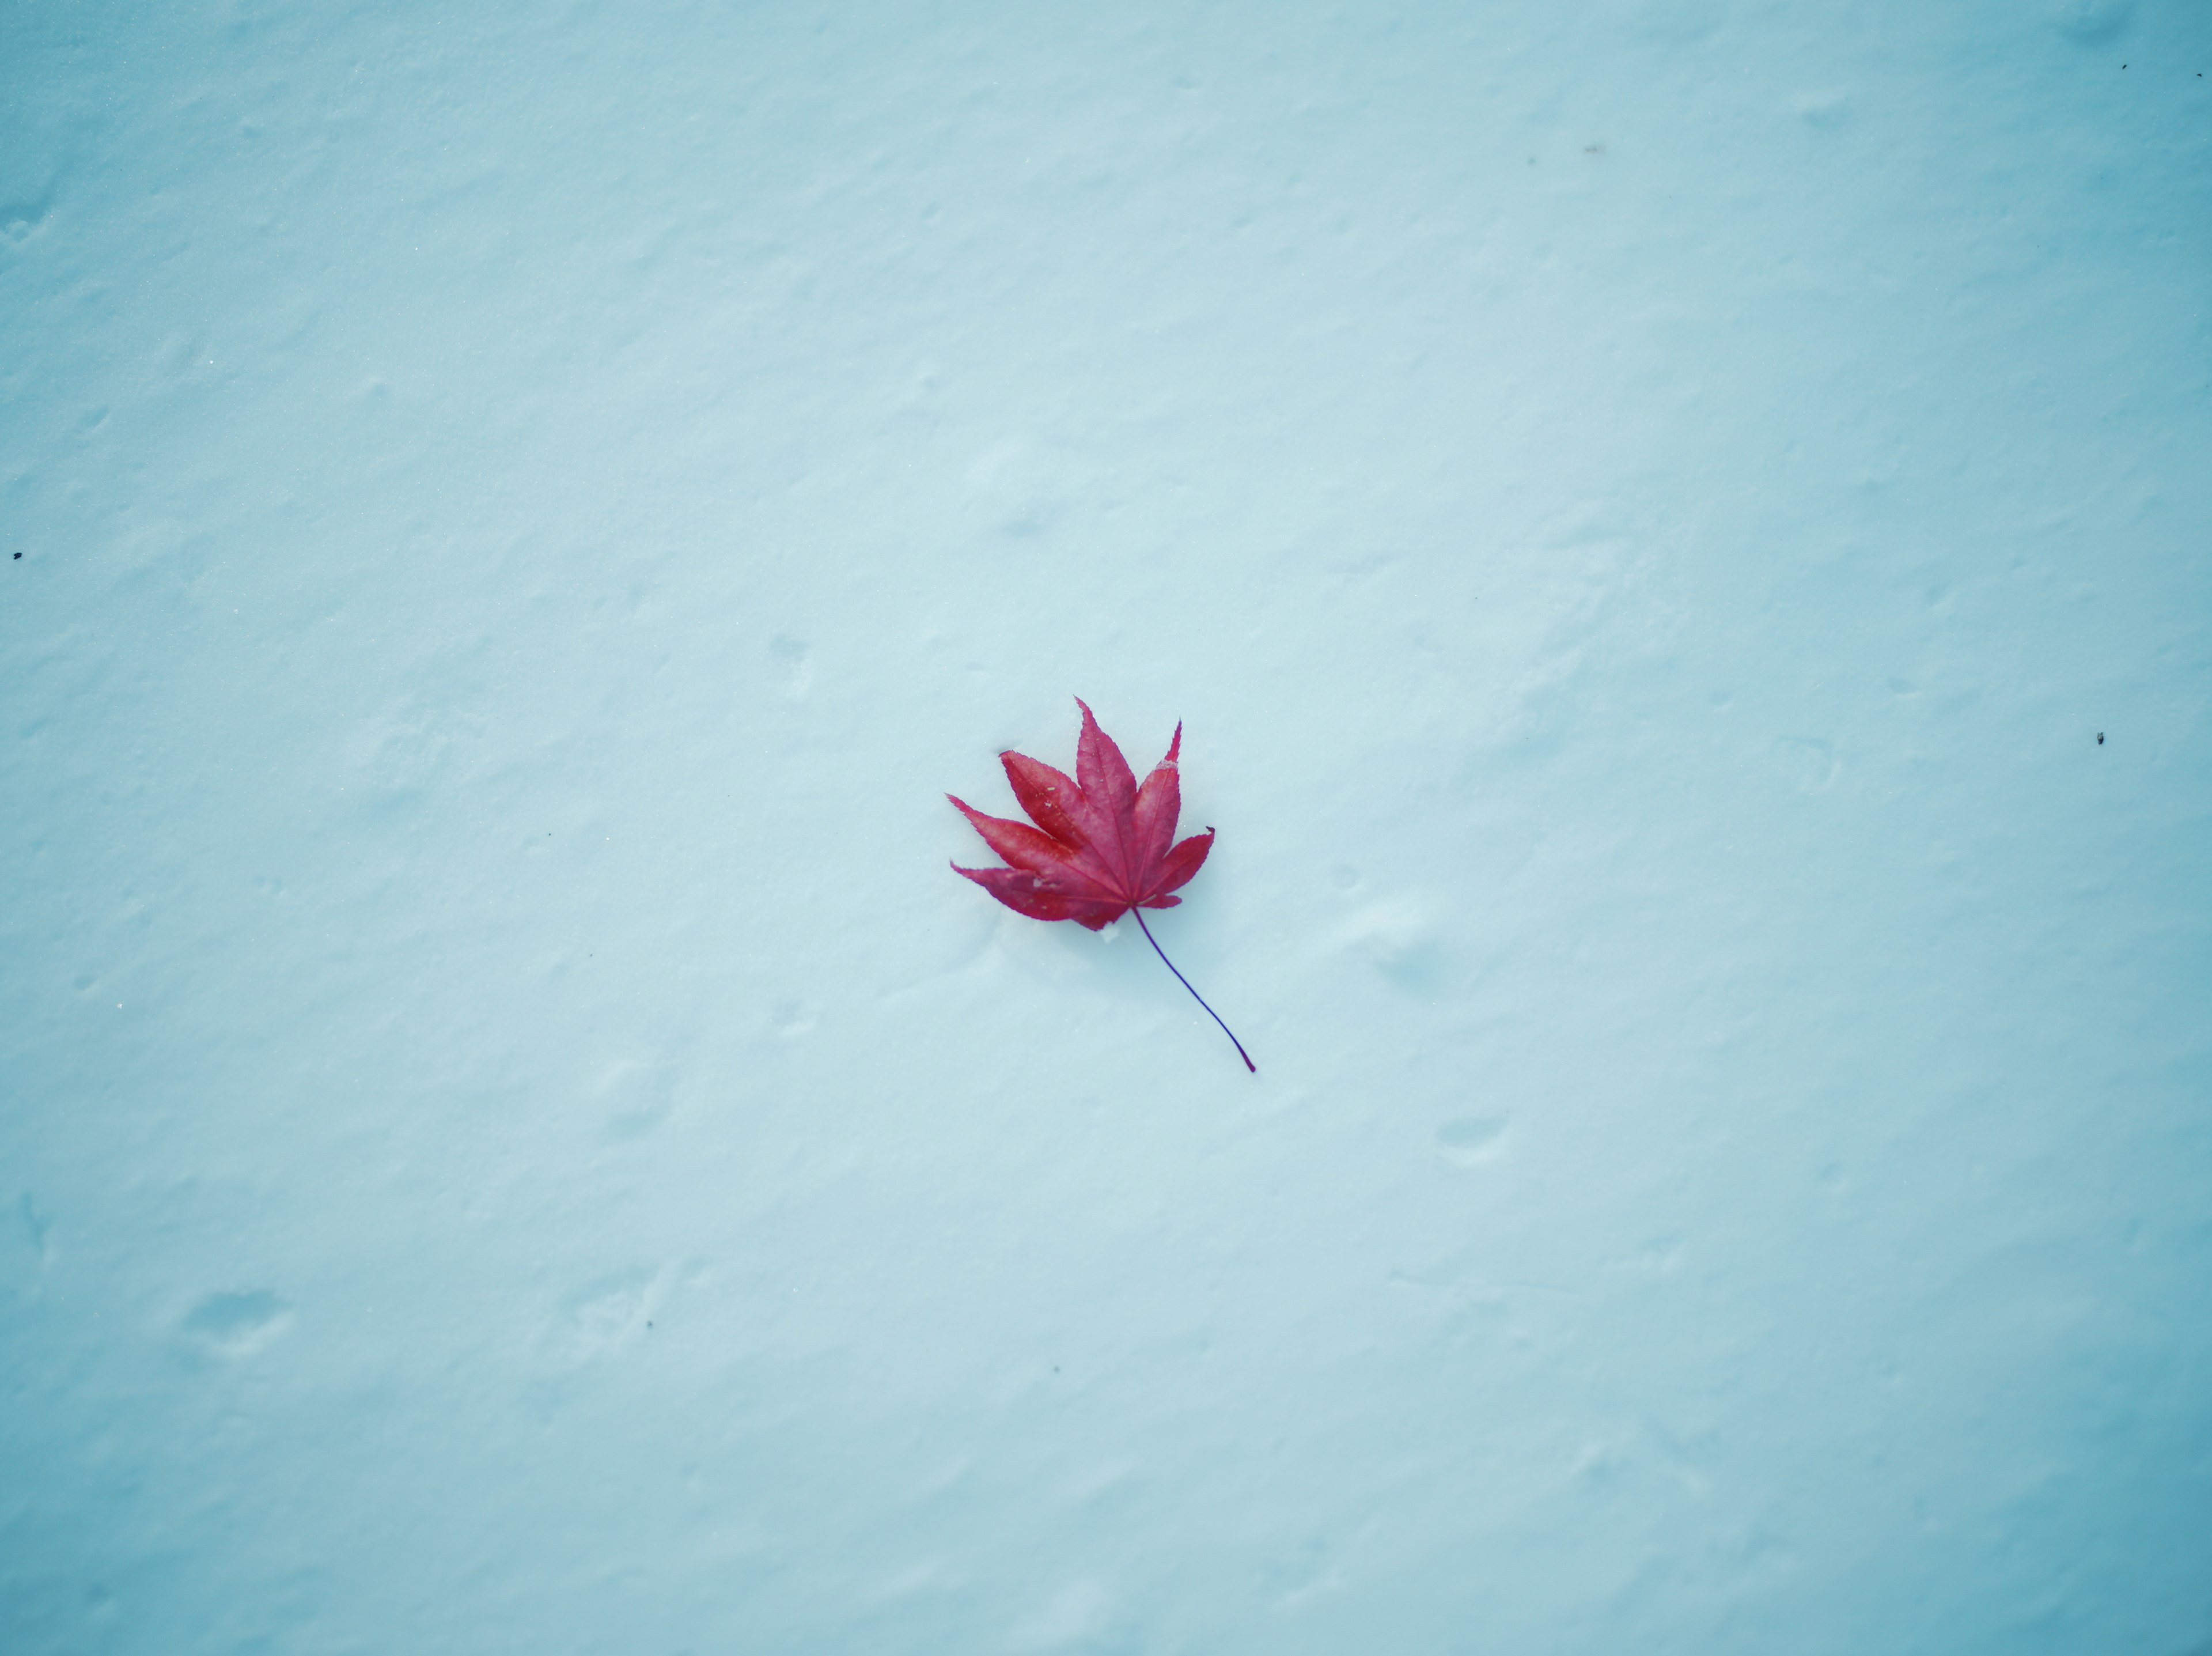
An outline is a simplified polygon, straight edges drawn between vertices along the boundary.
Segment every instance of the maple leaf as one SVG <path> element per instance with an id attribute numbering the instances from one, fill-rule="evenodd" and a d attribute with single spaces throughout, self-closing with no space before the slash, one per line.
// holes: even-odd
<path id="1" fill-rule="evenodd" d="M 1078 697 L 1083 720 L 1075 777 L 1009 749 L 1000 755 L 1017 801 L 1036 825 L 986 815 L 952 795 L 947 797 L 1009 867 L 978 869 L 951 866 L 1011 910 L 1041 921 L 1072 920 L 1094 932 L 1131 912 L 1157 954 L 1230 1038 L 1251 1072 L 1257 1068 L 1229 1028 L 1164 953 L 1140 911 L 1180 905 L 1173 893 L 1199 873 L 1215 837 L 1212 827 L 1176 843 L 1174 837 L 1181 805 L 1179 779 L 1180 721 L 1166 754 L 1139 787 L 1119 746 L 1099 728 L 1090 708 Z"/>

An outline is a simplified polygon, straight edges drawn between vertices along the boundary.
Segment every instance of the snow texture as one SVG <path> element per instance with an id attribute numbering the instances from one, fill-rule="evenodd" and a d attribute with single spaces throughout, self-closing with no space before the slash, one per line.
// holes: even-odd
<path id="1" fill-rule="evenodd" d="M 12 1656 L 763 1652 L 2186 1656 L 2212 1639 L 2212 12 L 2191 0 L 962 5 L 4 2 L 0 27 L 0 1646 Z M 1127 923 L 1101 935 L 1018 919 L 947 869 L 983 853 L 943 793 L 1006 813 L 997 749 L 1070 762 L 1079 692 L 1144 765 L 1184 718 L 1186 824 L 1221 837 L 1160 940 L 1254 1051 L 1255 1079 Z"/>

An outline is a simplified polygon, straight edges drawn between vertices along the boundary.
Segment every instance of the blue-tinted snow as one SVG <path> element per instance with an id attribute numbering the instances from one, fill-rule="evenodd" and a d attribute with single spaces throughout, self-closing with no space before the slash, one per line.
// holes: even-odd
<path id="1" fill-rule="evenodd" d="M 1802 8 L 1740 0 L 1468 6 L 11 4 L 0 28 L 0 1646 L 11 1653 L 2128 1653 L 2179 1656 L 2212 1640 L 2212 570 L 2209 14 L 2185 0 Z M 1006 916 L 944 867 L 981 850 L 941 793 L 1005 810 L 996 749 L 1069 758 L 1079 692 L 1144 764 L 1185 718 L 1188 820 L 1221 839 L 1161 940 L 1255 1051 L 1256 1081 L 1141 943 Z"/>

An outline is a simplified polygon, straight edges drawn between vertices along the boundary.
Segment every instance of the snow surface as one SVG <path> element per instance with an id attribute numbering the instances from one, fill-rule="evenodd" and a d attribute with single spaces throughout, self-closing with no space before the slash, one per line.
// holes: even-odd
<path id="1" fill-rule="evenodd" d="M 1418 5 L 7 4 L 0 15 L 0 1650 L 30 1653 L 2191 1653 L 2212 1641 L 2212 11 L 2192 0 L 1800 7 L 1733 0 Z M 1144 766 L 1186 719 L 1186 822 L 1221 837 L 1160 940 L 1255 1052 L 1255 1080 L 1127 925 L 1103 936 L 1018 920 L 945 868 L 981 853 L 942 794 L 1007 810 L 997 749 L 1070 760 L 1079 692 Z"/>

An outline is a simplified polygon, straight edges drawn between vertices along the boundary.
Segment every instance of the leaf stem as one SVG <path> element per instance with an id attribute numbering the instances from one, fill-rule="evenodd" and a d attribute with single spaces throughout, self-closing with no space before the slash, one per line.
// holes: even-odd
<path id="1" fill-rule="evenodd" d="M 1137 918 L 1140 929 L 1161 959 L 1230 1039 L 1251 1073 L 1256 1074 L 1256 1067 L 1231 1031 L 1168 958 L 1151 933 L 1139 910 L 1133 906 L 1129 911 Z"/>

